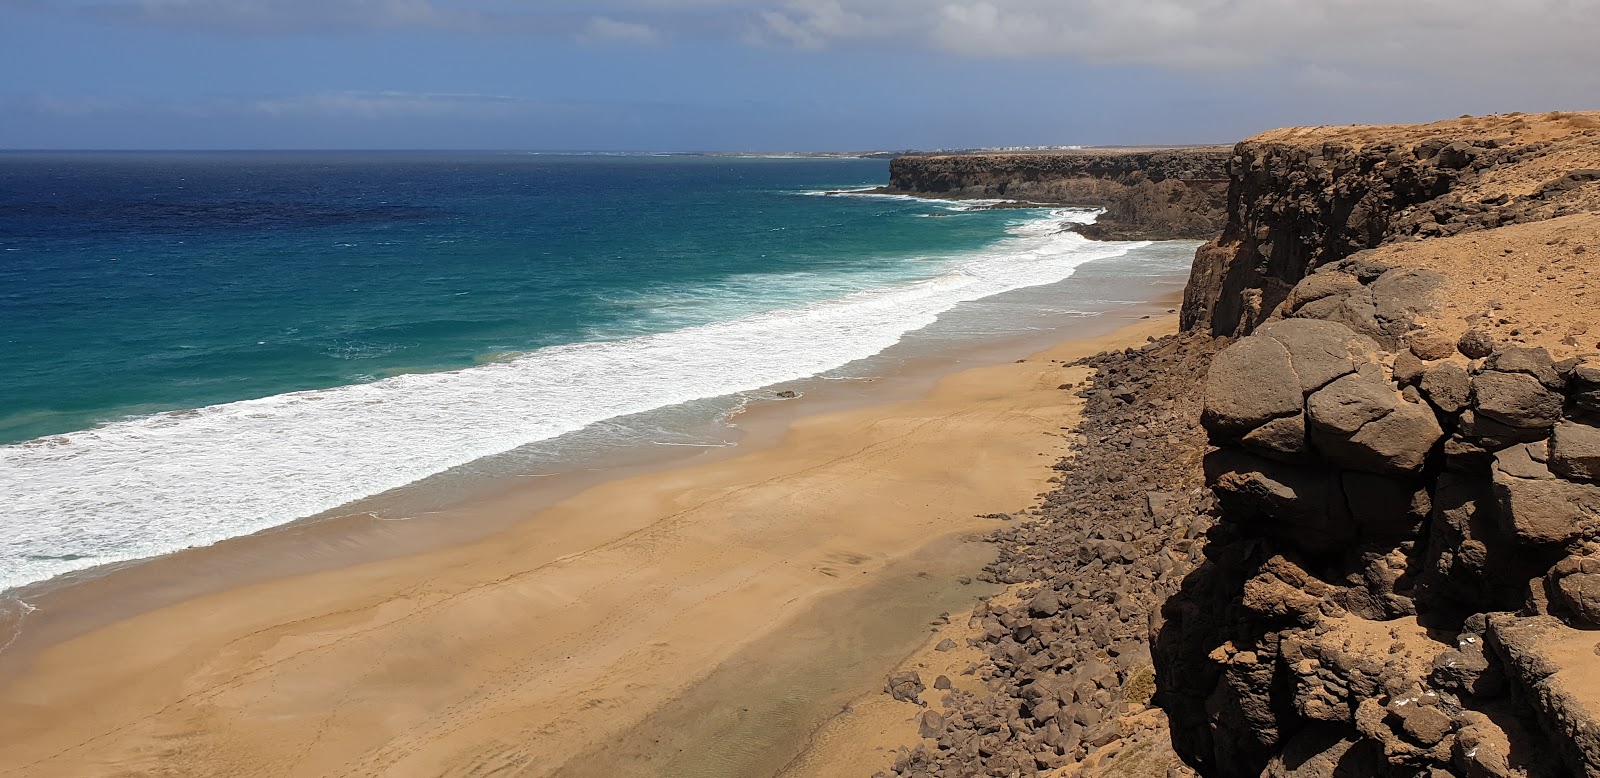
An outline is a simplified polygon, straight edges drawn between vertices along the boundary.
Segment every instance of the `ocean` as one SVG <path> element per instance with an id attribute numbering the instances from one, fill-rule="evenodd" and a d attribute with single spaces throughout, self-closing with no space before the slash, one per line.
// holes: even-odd
<path id="1" fill-rule="evenodd" d="M 914 333 L 934 343 L 1040 327 L 1063 316 L 1090 316 L 1141 302 L 1143 285 L 1182 276 L 1193 245 L 1091 242 L 1064 228 L 1095 216 L 1079 208 L 985 208 L 984 204 L 830 192 L 878 186 L 888 178 L 884 160 L 500 153 L 12 153 L 0 160 L 0 590 L 259 531 L 446 474 L 477 475 L 548 471 L 623 445 L 726 446 L 728 420 L 768 387 L 810 377 L 860 378 L 887 366 L 873 359 Z"/>

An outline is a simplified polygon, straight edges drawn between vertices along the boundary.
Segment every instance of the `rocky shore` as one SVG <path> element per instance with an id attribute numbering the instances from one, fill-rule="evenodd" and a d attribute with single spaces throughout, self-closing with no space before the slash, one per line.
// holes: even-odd
<path id="1" fill-rule="evenodd" d="M 1285 129 L 1241 142 L 1229 160 L 1228 218 L 1221 237 L 1199 250 L 1183 310 L 1184 334 L 1087 360 L 1097 373 L 1080 391 L 1088 402 L 1073 455 L 1058 464 L 1060 484 L 1017 524 L 994 534 L 1001 555 L 988 574 L 1011 588 L 968 614 L 986 694 L 894 691 L 923 704 L 921 743 L 903 750 L 886 774 L 909 776 L 1269 776 L 1276 778 L 1359 776 L 1600 777 L 1600 367 L 1600 114 L 1468 118 L 1424 127 Z"/>
<path id="2" fill-rule="evenodd" d="M 931 690 L 917 696 L 891 678 L 891 691 L 930 703 L 920 722 L 926 742 L 899 755 L 891 775 L 953 777 L 1032 774 L 1064 767 L 1069 775 L 1164 776 L 1181 765 L 1171 749 L 1164 712 L 1153 706 L 1156 676 L 1148 637 L 1162 603 L 1200 562 L 1213 497 L 1205 488 L 1201 464 L 1207 442 L 1198 422 L 1201 400 L 1191 389 L 1203 379 L 1215 344 L 1204 336 L 1171 336 L 1139 348 L 1104 354 L 1084 361 L 1097 372 L 1089 386 L 1062 388 L 1085 397 L 1084 420 L 1076 430 L 1076 454 L 1057 463 L 1059 485 L 1024 516 L 1025 523 L 995 532 L 1001 555 L 985 576 L 1012 586 L 1011 597 L 991 599 L 970 613 L 971 639 L 987 659 L 968 670 L 984 681 L 989 696 Z"/>
<path id="3" fill-rule="evenodd" d="M 933 195 L 960 198 L 1007 198 L 1039 203 L 1105 208 L 1100 220 L 1079 230 L 1089 237 L 1104 240 L 1210 239 L 1221 231 L 1225 218 L 1229 150 L 1221 147 L 1188 148 L 1138 151 L 1067 152 L 1046 154 L 981 154 L 946 156 L 904 156 L 891 162 L 888 193 Z"/>

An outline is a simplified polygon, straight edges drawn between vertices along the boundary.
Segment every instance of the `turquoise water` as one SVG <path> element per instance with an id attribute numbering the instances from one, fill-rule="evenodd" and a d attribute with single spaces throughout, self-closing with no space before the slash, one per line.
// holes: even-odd
<path id="1" fill-rule="evenodd" d="M 968 204 L 825 193 L 881 183 L 888 175 L 885 161 L 432 153 L 38 154 L 0 154 L 0 396 L 0 579 L 1 589 L 100 564 L 219 540 L 317 514 L 481 459 L 586 435 L 672 436 L 674 421 L 618 422 L 839 369 L 879 353 L 959 306 L 1016 290 L 1062 282 L 1088 263 L 1139 273 L 1169 272 L 1182 257 L 1139 255 L 1140 244 L 1095 243 L 1062 228 L 1093 215 L 1066 209 L 983 210 Z"/>
<path id="2" fill-rule="evenodd" d="M 797 191 L 870 185 L 887 176 L 883 161 L 395 154 L 109 154 L 73 155 L 3 154 L 0 161 L 0 316 L 7 323 L 0 351 L 0 443 L 87 428 L 125 416 L 361 382 L 405 373 L 459 368 L 553 344 L 622 338 L 724 319 L 919 275 L 918 256 L 977 248 L 998 237 L 1010 214 L 974 213 L 960 219 L 919 219 L 941 209 L 919 203 L 796 196 Z"/>

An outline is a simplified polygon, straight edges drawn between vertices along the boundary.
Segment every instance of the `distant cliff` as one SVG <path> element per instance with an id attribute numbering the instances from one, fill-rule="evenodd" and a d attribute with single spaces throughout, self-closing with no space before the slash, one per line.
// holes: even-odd
<path id="1" fill-rule="evenodd" d="M 892 161 L 889 192 L 964 198 L 1004 198 L 1033 202 L 1103 208 L 1107 211 L 1097 222 L 1081 231 L 1096 239 L 1210 239 L 1220 233 L 1226 218 L 1227 164 L 1231 153 L 1225 149 L 1205 147 L 1148 151 L 1033 154 L 983 154 L 952 156 L 907 156 Z"/>

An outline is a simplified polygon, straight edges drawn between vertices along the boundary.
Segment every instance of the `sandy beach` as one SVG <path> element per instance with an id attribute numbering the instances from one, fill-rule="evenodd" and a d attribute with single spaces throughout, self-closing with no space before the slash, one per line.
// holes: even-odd
<path id="1" fill-rule="evenodd" d="M 29 653 L 0 695 L 0 771 L 27 776 L 166 774 L 194 775 L 773 774 L 802 753 L 812 732 L 852 699 L 877 691 L 885 672 L 928 640 L 928 622 L 992 590 L 970 581 L 988 553 L 974 538 L 997 523 L 978 514 L 1018 510 L 1044 489 L 1080 400 L 1059 387 L 1086 375 L 1062 362 L 1171 331 L 1175 322 L 1165 317 L 1133 323 L 1109 336 L 1065 343 L 1020 362 L 972 369 L 946 376 L 927 395 L 798 418 L 774 444 L 733 456 L 604 483 L 510 521 L 510 528 L 466 545 L 261 581 L 178 600 Z M 841 754 L 853 771 L 875 772 L 855 754 Z M 500 505 L 515 512 L 514 494 Z"/>

